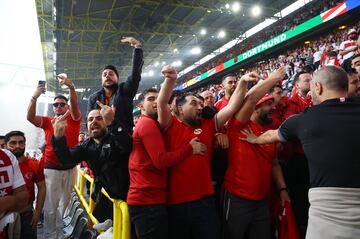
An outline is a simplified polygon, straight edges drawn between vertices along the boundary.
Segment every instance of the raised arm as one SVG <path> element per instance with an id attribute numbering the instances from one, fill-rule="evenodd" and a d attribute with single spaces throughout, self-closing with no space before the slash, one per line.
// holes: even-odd
<path id="1" fill-rule="evenodd" d="M 42 119 L 41 117 L 36 115 L 36 108 L 37 100 L 41 94 L 45 93 L 46 89 L 44 84 L 39 84 L 36 89 L 31 98 L 27 111 L 27 120 L 35 126 L 38 127 L 41 125 Z"/>
<path id="2" fill-rule="evenodd" d="M 53 128 L 54 130 L 54 134 L 51 140 L 51 143 L 53 147 L 54 151 L 55 154 L 61 163 L 66 164 L 75 164 L 79 163 L 85 159 L 87 155 L 85 153 L 80 144 L 71 149 L 67 146 L 65 134 L 65 130 L 67 125 L 66 118 L 68 116 L 69 112 L 68 110 L 64 115 L 57 117 L 55 117 L 52 121 Z"/>
<path id="3" fill-rule="evenodd" d="M 217 128 L 219 129 L 223 127 L 226 122 L 238 111 L 242 104 L 247 91 L 247 86 L 248 82 L 252 82 L 256 81 L 260 79 L 260 76 L 255 73 L 256 72 L 251 72 L 241 77 L 238 83 L 234 92 L 230 98 L 228 105 L 222 109 L 217 113 L 215 117 L 216 117 Z"/>
<path id="4" fill-rule="evenodd" d="M 274 130 L 269 130 L 258 136 L 255 135 L 249 127 L 248 129 L 244 129 L 240 131 L 246 136 L 244 138 L 240 138 L 240 140 L 246 141 L 253 144 L 264 144 L 275 143 L 280 142 L 280 138 L 279 134 L 278 129 Z"/>
<path id="5" fill-rule="evenodd" d="M 78 98 L 77 94 L 75 90 L 75 87 L 72 81 L 64 75 L 62 74 L 61 74 L 57 76 L 57 77 L 61 85 L 64 85 L 68 87 L 69 91 L 70 110 L 70 112 L 72 119 L 76 121 L 81 119 L 81 114 L 78 103 Z"/>
<path id="6" fill-rule="evenodd" d="M 134 49 L 132 61 L 132 70 L 131 75 L 130 75 L 125 83 L 124 87 L 124 91 L 128 96 L 132 98 L 135 97 L 137 91 L 141 80 L 141 74 L 143 63 L 143 53 L 142 46 L 141 42 L 136 39 L 132 37 L 123 37 L 121 40 L 122 43 L 129 43 Z"/>
<path id="7" fill-rule="evenodd" d="M 236 116 L 237 120 L 244 123 L 245 122 L 249 120 L 255 108 L 256 104 L 271 88 L 273 86 L 285 77 L 285 69 L 286 68 L 282 67 L 270 74 L 270 76 L 265 80 L 261 81 L 250 90 L 246 96 L 243 104 L 240 109 L 236 114 Z"/>
<path id="8" fill-rule="evenodd" d="M 165 79 L 163 84 L 160 90 L 157 100 L 158 120 L 161 128 L 162 130 L 166 129 L 170 126 L 171 122 L 171 117 L 172 117 L 170 108 L 168 104 L 168 102 L 170 98 L 177 79 L 177 74 L 176 69 L 170 66 L 164 66 L 162 69 L 162 75 L 163 73 Z"/>

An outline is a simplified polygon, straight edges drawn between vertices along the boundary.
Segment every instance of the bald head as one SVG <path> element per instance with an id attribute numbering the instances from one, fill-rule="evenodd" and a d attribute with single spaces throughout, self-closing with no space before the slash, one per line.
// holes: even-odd
<path id="1" fill-rule="evenodd" d="M 347 97 L 348 87 L 348 78 L 346 72 L 342 68 L 334 66 L 325 66 L 320 69 L 313 74 L 313 78 L 311 84 L 311 94 L 314 104 L 318 104 L 326 100 L 333 98 Z"/>
<path id="2" fill-rule="evenodd" d="M 339 92 L 347 92 L 348 90 L 348 80 L 346 72 L 341 68 L 340 67 L 332 66 L 325 66 L 319 70 L 314 73 L 313 78 L 314 82 L 321 82 L 327 90 Z"/>

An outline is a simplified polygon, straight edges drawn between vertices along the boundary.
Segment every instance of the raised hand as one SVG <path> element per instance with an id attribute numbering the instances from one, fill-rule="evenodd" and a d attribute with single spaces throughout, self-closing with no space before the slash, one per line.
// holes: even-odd
<path id="1" fill-rule="evenodd" d="M 45 85 L 43 84 L 38 84 L 38 85 L 34 93 L 33 94 L 33 98 L 37 99 L 40 95 L 45 93 L 46 91 Z"/>
<path id="2" fill-rule="evenodd" d="M 106 125 L 110 125 L 114 119 L 115 115 L 115 108 L 113 106 L 111 107 L 107 105 L 103 104 L 99 101 L 96 101 L 96 102 L 100 108 L 100 113 L 102 116 L 106 124 Z"/>
<path id="3" fill-rule="evenodd" d="M 68 109 L 64 115 L 54 117 L 51 122 L 53 127 L 54 133 L 54 137 L 57 139 L 63 137 L 65 134 L 65 130 L 67 126 L 67 122 L 66 119 L 70 112 Z"/>
<path id="4" fill-rule="evenodd" d="M 61 85 L 65 85 L 69 88 L 74 88 L 74 85 L 72 81 L 68 78 L 67 79 L 67 75 L 66 73 L 62 73 L 58 75 L 57 74 L 57 78 L 60 84 Z"/>
<path id="5" fill-rule="evenodd" d="M 255 135 L 251 129 L 252 128 L 249 128 L 245 129 L 239 131 L 245 135 L 245 137 L 239 137 L 240 140 L 249 142 L 250 143 L 254 144 L 258 136 Z"/>
<path id="6" fill-rule="evenodd" d="M 285 67 L 280 67 L 280 68 L 274 71 L 270 74 L 269 78 L 276 79 L 278 81 L 282 81 L 280 80 L 284 79 L 286 71 L 285 72 Z"/>
<path id="7" fill-rule="evenodd" d="M 141 42 L 136 39 L 133 37 L 122 37 L 121 42 L 124 43 L 128 43 L 133 47 L 137 48 L 141 48 L 142 47 Z"/>
<path id="8" fill-rule="evenodd" d="M 239 79 L 242 80 L 246 82 L 256 82 L 261 79 L 263 78 L 255 72 L 252 72 L 248 73 L 244 75 Z"/>
<path id="9" fill-rule="evenodd" d="M 188 143 L 192 146 L 193 150 L 193 154 L 205 155 L 207 151 L 207 149 L 206 145 L 200 142 L 199 138 L 195 137 L 197 138 L 194 138 Z"/>
<path id="10" fill-rule="evenodd" d="M 176 81 L 177 77 L 177 73 L 175 68 L 169 65 L 165 65 L 162 69 L 161 72 L 163 75 L 165 79 L 170 79 L 168 80 Z"/>

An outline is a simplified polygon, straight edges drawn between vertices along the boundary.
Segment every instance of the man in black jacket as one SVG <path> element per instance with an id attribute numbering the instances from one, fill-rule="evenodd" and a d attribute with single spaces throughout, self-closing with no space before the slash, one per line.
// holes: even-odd
<path id="1" fill-rule="evenodd" d="M 62 116 L 54 118 L 53 122 L 54 134 L 51 141 L 55 153 L 60 162 L 65 163 L 79 163 L 84 160 L 93 172 L 95 177 L 95 188 L 101 189 L 102 186 L 107 192 L 111 198 L 117 199 L 126 200 L 129 184 L 128 160 L 131 149 L 131 137 L 128 137 L 127 132 L 114 132 L 107 126 L 114 122 L 114 112 L 110 107 L 98 101 L 96 102 L 101 108 L 101 110 L 95 109 L 90 111 L 87 118 L 87 126 L 90 137 L 83 142 L 70 149 L 67 145 L 65 134 L 66 123 L 65 119 L 68 112 Z M 104 197 L 95 208 L 93 214 L 100 221 L 112 218 L 112 205 Z"/>
<path id="2" fill-rule="evenodd" d="M 133 98 L 135 97 L 141 78 L 141 72 L 143 64 L 143 52 L 141 43 L 133 37 L 125 37 L 120 41 L 123 43 L 128 43 L 134 47 L 133 58 L 132 72 L 126 81 L 120 83 L 118 70 L 112 65 L 105 66 L 102 72 L 102 88 L 90 96 L 88 103 L 87 113 L 94 109 L 100 109 L 95 101 L 99 101 L 104 104 L 113 107 L 115 114 L 115 120 L 110 127 L 115 128 L 124 127 L 127 132 L 132 133 L 133 123 L 133 117 L 132 113 L 133 109 Z"/>

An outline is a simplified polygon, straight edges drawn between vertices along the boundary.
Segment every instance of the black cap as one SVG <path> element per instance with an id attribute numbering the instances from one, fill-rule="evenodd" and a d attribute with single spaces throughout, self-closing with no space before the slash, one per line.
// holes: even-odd
<path id="1" fill-rule="evenodd" d="M 116 67 L 112 65 L 108 65 L 104 67 L 103 70 L 103 71 L 107 69 L 109 69 L 113 71 L 114 71 L 118 78 L 119 78 L 119 74 L 116 68 L 114 68 Z"/>

